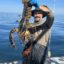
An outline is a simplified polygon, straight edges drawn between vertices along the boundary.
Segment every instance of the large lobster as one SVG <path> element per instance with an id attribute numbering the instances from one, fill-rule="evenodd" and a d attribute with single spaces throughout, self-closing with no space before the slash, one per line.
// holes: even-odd
<path id="1" fill-rule="evenodd" d="M 14 32 L 17 32 L 18 35 L 21 40 L 23 41 L 28 38 L 30 37 L 30 33 L 27 28 L 31 27 L 30 26 L 29 19 L 31 16 L 31 6 L 29 6 L 28 2 L 30 1 L 28 0 L 22 0 L 23 5 L 24 3 L 23 15 L 22 13 L 22 18 L 19 24 L 19 27 L 18 28 L 14 28 L 10 31 L 9 40 L 12 46 L 15 47 L 16 46 L 15 43 L 13 36 Z"/>

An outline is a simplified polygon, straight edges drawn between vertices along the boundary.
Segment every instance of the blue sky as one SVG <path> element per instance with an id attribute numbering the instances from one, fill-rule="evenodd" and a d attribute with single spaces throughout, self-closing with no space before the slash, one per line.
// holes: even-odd
<path id="1" fill-rule="evenodd" d="M 0 12 L 9 12 L 22 13 L 23 6 L 22 1 L 23 0 L 0 0 Z M 60 13 L 64 13 L 64 3 L 63 5 L 64 1 L 64 0 L 39 0 L 40 3 L 46 5 L 51 8 L 54 12 Z"/>

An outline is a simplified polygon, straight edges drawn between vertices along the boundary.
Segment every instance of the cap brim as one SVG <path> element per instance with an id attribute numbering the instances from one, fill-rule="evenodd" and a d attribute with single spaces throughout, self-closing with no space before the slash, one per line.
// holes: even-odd
<path id="1" fill-rule="evenodd" d="M 32 16 L 34 16 L 34 13 L 37 12 L 41 12 L 43 15 L 44 18 L 47 14 L 47 13 L 41 10 L 32 10 Z"/>

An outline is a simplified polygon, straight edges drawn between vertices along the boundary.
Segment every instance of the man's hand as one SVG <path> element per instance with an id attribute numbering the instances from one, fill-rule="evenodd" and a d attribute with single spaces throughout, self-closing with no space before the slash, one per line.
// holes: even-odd
<path id="1" fill-rule="evenodd" d="M 29 2 L 29 0 L 22 0 L 23 3 L 25 3 Z"/>
<path id="2" fill-rule="evenodd" d="M 47 12 L 49 12 L 49 10 L 47 6 L 41 5 L 39 8 L 44 11 Z"/>
<path id="3" fill-rule="evenodd" d="M 25 57 L 28 57 L 30 53 L 30 50 L 26 49 L 28 50 L 26 50 L 21 54 Z"/>
<path id="4" fill-rule="evenodd" d="M 22 53 L 22 54 L 24 57 L 28 57 L 32 49 L 32 45 L 30 45 L 30 47 L 25 49 Z"/>

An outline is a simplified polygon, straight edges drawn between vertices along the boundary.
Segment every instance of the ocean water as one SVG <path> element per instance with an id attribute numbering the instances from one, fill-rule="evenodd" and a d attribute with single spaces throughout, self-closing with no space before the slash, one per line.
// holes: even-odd
<path id="1" fill-rule="evenodd" d="M 19 18 L 17 13 L 2 13 L 4 12 L 0 13 L 0 62 L 7 62 L 19 60 L 22 60 L 22 57 L 21 52 L 23 48 L 19 41 L 19 40 L 16 33 L 15 33 L 14 37 L 15 36 L 16 43 L 17 47 L 15 49 L 10 46 L 9 37 L 9 33 L 11 29 L 18 26 L 18 22 L 16 22 L 17 18 L 18 20 Z M 52 31 L 52 35 L 51 39 L 50 48 L 52 55 L 53 56 L 64 56 L 64 17 L 63 19 L 64 15 L 60 14 L 56 14 L 55 17 L 54 23 L 51 29 Z"/>

